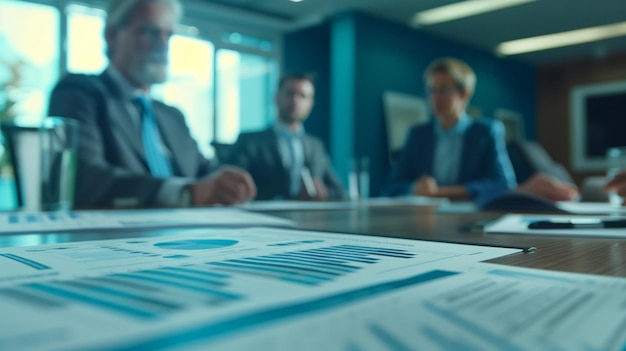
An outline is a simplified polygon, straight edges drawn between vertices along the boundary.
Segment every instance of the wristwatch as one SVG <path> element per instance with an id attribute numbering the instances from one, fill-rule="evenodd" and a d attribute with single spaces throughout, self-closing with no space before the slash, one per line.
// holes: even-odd
<path id="1" fill-rule="evenodd" d="M 181 190 L 179 195 L 178 206 L 181 207 L 190 207 L 192 204 L 192 189 L 191 184 L 186 184 L 188 185 L 183 186 Z"/>

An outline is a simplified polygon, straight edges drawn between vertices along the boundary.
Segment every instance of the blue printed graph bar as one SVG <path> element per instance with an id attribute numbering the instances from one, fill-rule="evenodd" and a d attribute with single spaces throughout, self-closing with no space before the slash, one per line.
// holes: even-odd
<path id="1" fill-rule="evenodd" d="M 10 214 L 8 220 L 9 224 L 15 224 L 19 223 L 19 219 L 18 215 L 13 213 L 14 214 Z"/>
<path id="2" fill-rule="evenodd" d="M 100 277 L 24 285 L 17 288 L 24 295 L 20 299 L 13 289 L 0 289 L 0 295 L 27 304 L 39 305 L 84 304 L 113 313 L 121 314 L 140 319 L 156 319 L 181 310 L 192 304 L 221 305 L 245 299 L 248 292 L 243 293 L 231 291 L 231 282 L 235 277 L 248 275 L 303 285 L 313 286 L 333 281 L 378 262 L 382 259 L 405 259 L 415 256 L 407 251 L 348 245 L 339 245 L 323 248 L 302 250 L 266 255 L 175 267 L 167 267 L 107 275 Z M 151 253 L 104 245 L 88 252 L 67 252 L 75 259 L 89 259 L 108 260 L 136 256 L 151 257 Z M 170 242 L 165 246 L 193 248 L 229 244 L 232 242 L 202 242 L 180 241 Z M 51 269 L 44 265 L 22 257 L 4 254 L 0 256 L 23 264 L 37 270 Z"/>
<path id="3" fill-rule="evenodd" d="M 395 290 L 431 282 L 458 274 L 457 272 L 438 270 L 428 272 L 404 279 L 365 287 L 310 301 L 301 302 L 276 308 L 271 308 L 201 325 L 182 331 L 177 331 L 146 340 L 113 348 L 105 348 L 101 350 L 115 351 L 175 349 L 201 342 L 209 342 L 257 327 L 269 325 L 276 322 L 313 313 L 327 311 L 385 294 Z M 371 327 L 370 332 L 387 344 L 393 350 L 404 350 L 405 345 L 399 340 L 395 338 L 387 331 L 379 327 Z M 354 349 L 359 347 L 353 345 Z"/>
<path id="4" fill-rule="evenodd" d="M 158 313 L 152 310 L 134 306 L 130 303 L 126 304 L 119 301 L 119 299 L 104 298 L 95 294 L 88 293 L 82 289 L 75 289 L 57 284 L 42 284 L 39 283 L 26 285 L 25 287 L 39 293 L 50 295 L 65 300 L 87 304 L 114 312 L 122 313 L 134 317 L 144 319 L 153 319 L 158 317 Z M 128 302 L 132 302 L 131 298 Z"/>
<path id="5" fill-rule="evenodd" d="M 103 246 L 93 249 L 68 252 L 63 255 L 75 260 L 86 261 L 104 261 L 144 257 L 160 257 L 161 255 L 153 253 L 129 249 L 121 248 L 113 246 Z"/>
<path id="6" fill-rule="evenodd" d="M 380 261 L 379 256 L 387 258 L 402 259 L 412 258 L 416 255 L 405 250 L 349 245 L 339 245 L 322 248 L 310 249 L 263 256 L 245 258 L 208 263 L 224 271 L 269 277 L 285 281 L 308 285 L 316 285 L 331 281 L 361 269 L 363 264 L 374 264 Z"/>
<path id="7" fill-rule="evenodd" d="M 52 308 L 60 305 L 79 304 L 87 305 L 113 313 L 120 314 L 139 319 L 156 319 L 181 310 L 191 303 L 220 305 L 243 299 L 243 295 L 229 291 L 229 282 L 233 276 L 217 272 L 209 272 L 206 265 L 190 265 L 179 267 L 170 267 L 119 274 L 114 274 L 101 277 L 79 279 L 68 281 L 56 281 L 45 283 L 27 284 L 11 289 L 0 289 L 0 296 L 14 300 L 20 303 Z"/>
<path id="8" fill-rule="evenodd" d="M 0 257 L 4 257 L 11 260 L 18 262 L 24 265 L 28 266 L 37 270 L 48 270 L 52 269 L 50 267 L 38 262 L 13 254 L 0 254 Z"/>
<path id="9" fill-rule="evenodd" d="M 103 246 L 81 249 L 77 249 L 70 247 L 58 247 L 38 249 L 30 249 L 25 251 L 30 252 L 55 252 L 73 260 L 84 262 L 89 261 L 107 261 L 116 260 L 135 259 L 141 257 L 165 257 L 158 254 L 150 252 L 123 248 L 114 246 L 102 245 Z M 66 251 L 60 254 L 58 251 Z M 180 256 L 172 256 L 176 258 Z"/>
<path id="10" fill-rule="evenodd" d="M 56 223 L 63 222 L 71 224 L 76 221 L 81 219 L 80 215 L 72 212 L 57 212 L 35 213 L 22 213 L 16 212 L 7 214 L 6 220 L 9 225 L 39 224 L 52 223 Z"/>
<path id="11" fill-rule="evenodd" d="M 52 297 L 34 293 L 23 288 L 17 287 L 19 288 L 14 288 L 4 289 L 0 290 L 0 299 L 5 300 L 9 299 L 21 303 L 33 306 L 40 308 L 57 308 L 62 307 L 66 305 L 62 300 L 56 299 Z"/>

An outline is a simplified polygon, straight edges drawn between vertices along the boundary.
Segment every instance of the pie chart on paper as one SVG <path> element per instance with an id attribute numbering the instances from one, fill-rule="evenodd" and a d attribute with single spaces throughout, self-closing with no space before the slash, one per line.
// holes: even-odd
<path id="1" fill-rule="evenodd" d="M 181 250 L 204 250 L 217 249 L 229 247 L 237 244 L 239 241 L 235 240 L 219 239 L 191 239 L 185 240 L 172 241 L 156 243 L 154 246 L 162 249 Z"/>

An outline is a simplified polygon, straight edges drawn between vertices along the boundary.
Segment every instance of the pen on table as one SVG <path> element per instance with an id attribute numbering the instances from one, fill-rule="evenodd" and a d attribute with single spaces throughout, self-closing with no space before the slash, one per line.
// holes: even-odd
<path id="1" fill-rule="evenodd" d="M 533 246 L 524 246 L 502 245 L 496 244 L 480 243 L 476 243 L 460 241 L 447 240 L 443 240 L 425 239 L 421 238 L 417 240 L 425 241 L 440 242 L 442 243 L 459 244 L 463 245 L 482 246 L 499 248 L 503 248 L 518 249 L 525 253 L 536 252 L 537 248 Z"/>
<path id="2" fill-rule="evenodd" d="M 626 219 L 617 219 L 619 220 L 608 219 L 604 220 L 600 219 L 592 219 L 590 220 L 581 220 L 559 221 L 555 221 L 545 220 L 532 222 L 528 226 L 529 229 L 590 229 L 613 228 L 626 228 Z"/>
<path id="3" fill-rule="evenodd" d="M 522 250 L 522 252 L 527 253 L 536 252 L 537 248 L 533 246 L 524 246 L 504 245 L 483 243 L 471 242 L 460 241 L 440 239 L 416 238 L 416 240 L 422 241 L 442 243 L 457 244 L 464 245 L 481 246 L 501 248 L 505 248 Z M 306 231 L 311 232 L 317 232 L 324 233 L 324 230 L 314 229 L 305 229 Z M 362 235 L 357 232 L 343 231 L 339 233 L 345 234 Z"/>
<path id="4" fill-rule="evenodd" d="M 310 198 L 315 198 L 317 195 L 317 191 L 314 182 L 313 178 L 310 171 L 307 167 L 303 167 L 301 171 L 301 175 L 305 190 Z"/>
<path id="5" fill-rule="evenodd" d="M 527 253 L 532 252 L 536 252 L 537 248 L 533 246 L 516 246 L 502 245 L 492 244 L 476 243 L 478 244 L 474 244 L 474 245 L 492 247 L 508 248 L 515 249 L 521 249 L 522 251 Z M 467 243 L 463 243 L 463 244 L 468 245 L 473 245 L 471 244 Z"/>

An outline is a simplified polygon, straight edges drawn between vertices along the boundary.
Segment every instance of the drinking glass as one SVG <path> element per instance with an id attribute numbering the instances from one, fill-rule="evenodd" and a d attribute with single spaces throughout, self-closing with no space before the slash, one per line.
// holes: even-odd
<path id="1" fill-rule="evenodd" d="M 54 116 L 44 118 L 39 130 L 40 136 L 41 170 L 41 189 L 40 196 L 42 211 L 68 211 L 72 209 L 73 204 L 76 169 L 76 159 L 78 140 L 78 120 Z"/>

